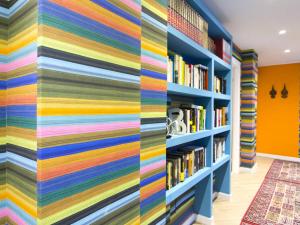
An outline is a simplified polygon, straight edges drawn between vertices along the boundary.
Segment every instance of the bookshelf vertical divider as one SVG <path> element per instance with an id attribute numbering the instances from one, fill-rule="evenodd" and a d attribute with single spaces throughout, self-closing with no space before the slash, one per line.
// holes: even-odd
<path id="1" fill-rule="evenodd" d="M 230 196 L 230 181 L 231 159 L 231 75 L 231 65 L 225 62 L 217 56 L 201 46 L 173 27 L 168 24 L 168 49 L 186 58 L 193 59 L 199 63 L 204 62 L 208 69 L 208 90 L 201 90 L 172 83 L 168 83 L 168 99 L 175 95 L 191 99 L 195 102 L 199 102 L 204 99 L 208 102 L 206 106 L 207 113 L 206 122 L 206 130 L 167 139 L 167 151 L 171 148 L 204 139 L 208 140 L 206 147 L 206 167 L 169 190 L 166 191 L 166 204 L 169 204 L 185 192 L 192 188 L 195 188 L 195 195 L 194 212 L 196 216 L 196 220 L 204 224 L 208 224 L 212 223 L 213 191 L 213 184 L 214 176 L 216 176 L 215 188 L 221 195 Z M 232 44 L 231 36 L 211 13 L 202 5 L 201 1 L 191 0 L 189 2 L 193 8 L 197 10 L 208 22 L 209 27 L 212 31 L 210 35 L 223 38 Z M 216 105 L 225 106 L 228 108 L 228 121 L 226 126 L 218 127 L 214 128 L 214 109 Z M 220 134 L 225 136 L 225 155 L 219 160 L 213 163 L 213 148 L 215 136 Z M 214 75 L 218 73 L 225 77 L 226 81 L 226 94 L 214 93 Z"/>

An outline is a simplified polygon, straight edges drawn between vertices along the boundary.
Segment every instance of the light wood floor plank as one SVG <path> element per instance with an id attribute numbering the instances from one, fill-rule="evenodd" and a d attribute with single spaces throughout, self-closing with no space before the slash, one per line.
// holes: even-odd
<path id="1" fill-rule="evenodd" d="M 241 220 L 249 206 L 260 186 L 263 180 L 273 161 L 272 159 L 260 157 L 257 157 L 257 166 L 254 173 L 250 173 L 242 172 L 238 174 L 232 174 L 231 188 L 232 194 L 230 201 L 224 201 L 216 200 L 214 203 L 213 212 L 215 225 L 239 225 Z"/>

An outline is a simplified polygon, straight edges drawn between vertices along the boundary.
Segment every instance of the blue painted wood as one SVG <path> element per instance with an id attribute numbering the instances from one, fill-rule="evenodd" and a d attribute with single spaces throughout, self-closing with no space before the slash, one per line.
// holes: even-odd
<path id="1" fill-rule="evenodd" d="M 219 168 L 229 161 L 230 159 L 230 155 L 226 155 L 226 154 L 216 162 L 214 163 L 212 167 L 213 171 L 217 170 Z"/>
<path id="2" fill-rule="evenodd" d="M 181 96 L 199 97 L 204 97 L 209 98 L 212 96 L 212 92 L 204 90 L 197 89 L 195 88 L 185 86 L 173 83 L 168 83 L 168 94 L 180 95 Z"/>
<path id="3" fill-rule="evenodd" d="M 215 56 L 213 57 L 215 62 L 215 71 L 218 72 L 228 71 L 231 70 L 231 65 L 227 63 L 217 56 L 213 55 Z"/>
<path id="4" fill-rule="evenodd" d="M 214 99 L 221 100 L 229 100 L 227 101 L 231 100 L 231 95 L 227 95 L 219 93 L 213 93 L 213 95 Z"/>
<path id="5" fill-rule="evenodd" d="M 229 160 L 224 163 L 218 168 L 215 171 L 214 169 L 214 173 L 216 177 L 216 187 L 215 187 L 217 192 L 225 193 L 226 194 L 230 194 L 230 168 L 231 168 L 230 164 L 230 160 Z"/>
<path id="6" fill-rule="evenodd" d="M 194 212 L 201 215 L 211 218 L 212 214 L 213 173 L 217 173 L 218 179 L 217 184 L 219 191 L 230 194 L 230 170 L 231 148 L 231 81 L 231 74 L 232 66 L 221 59 L 170 25 L 168 27 L 168 49 L 182 56 L 187 62 L 196 64 L 200 63 L 209 67 L 209 91 L 204 91 L 175 84 L 168 83 L 168 99 L 171 100 L 178 97 L 184 99 L 191 99 L 196 104 L 205 104 L 207 111 L 207 130 L 195 133 L 172 137 L 171 139 L 167 139 L 167 148 L 172 148 L 181 145 L 188 145 L 189 142 L 200 140 L 204 138 L 209 138 L 207 143 L 206 154 L 206 163 L 207 167 L 166 192 L 166 203 L 168 204 L 185 192 L 195 186 L 196 193 L 195 197 Z M 188 0 L 192 7 L 198 11 L 209 24 L 209 35 L 213 37 L 222 37 L 232 44 L 232 37 L 224 27 L 208 9 L 201 0 Z M 225 156 L 215 163 L 212 163 L 213 155 L 213 141 L 214 135 L 223 133 L 226 137 Z M 228 125 L 216 128 L 213 128 L 213 110 L 215 102 L 219 105 L 228 107 Z M 227 81 L 227 87 L 226 94 L 219 94 L 213 93 L 213 78 L 215 74 L 220 76 L 224 76 Z"/>
<path id="7" fill-rule="evenodd" d="M 181 135 L 176 135 L 171 138 L 167 139 L 167 144 L 166 142 L 167 148 L 168 148 L 183 144 L 197 140 L 207 137 L 209 137 L 212 133 L 212 131 L 210 130 L 204 130 L 194 133 L 187 134 Z"/>
<path id="8" fill-rule="evenodd" d="M 178 54 L 182 55 L 184 57 L 200 59 L 208 60 L 213 58 L 213 54 L 208 50 L 203 47 L 191 39 L 181 32 L 176 29 L 170 25 L 168 25 L 168 49 L 174 51 Z"/>
<path id="9" fill-rule="evenodd" d="M 227 126 L 216 127 L 213 129 L 213 133 L 214 135 L 229 131 L 231 128 L 231 126 L 229 125 L 225 125 Z"/>
<path id="10" fill-rule="evenodd" d="M 177 198 L 182 194 L 184 193 L 193 187 L 206 177 L 211 175 L 211 169 L 207 167 L 205 167 L 205 168 L 199 171 L 192 176 L 186 179 L 185 180 L 184 182 L 180 183 L 171 189 L 166 192 L 166 203 L 168 204 L 175 200 Z"/>
<path id="11" fill-rule="evenodd" d="M 210 173 L 210 175 L 197 184 L 196 188 L 195 197 L 194 211 L 198 214 L 206 217 L 211 218 L 212 216 L 212 187 L 213 189 L 212 182 L 212 173 Z"/>

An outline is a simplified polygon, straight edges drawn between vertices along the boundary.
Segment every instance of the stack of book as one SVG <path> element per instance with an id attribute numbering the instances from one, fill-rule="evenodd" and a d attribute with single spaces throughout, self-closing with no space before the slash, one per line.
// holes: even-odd
<path id="1" fill-rule="evenodd" d="M 226 107 L 222 107 L 220 108 L 215 108 L 214 111 L 214 127 L 218 127 L 227 125 L 228 115 L 228 108 Z"/>
<path id="2" fill-rule="evenodd" d="M 215 40 L 216 48 L 216 54 L 227 63 L 230 64 L 231 64 L 231 46 L 226 40 L 222 39 L 217 39 Z"/>
<path id="3" fill-rule="evenodd" d="M 187 178 L 194 175 L 196 172 L 205 167 L 205 148 L 196 146 L 187 146 L 189 147 L 184 147 L 177 150 L 171 151 L 167 153 L 167 191 L 178 184 L 178 183 L 183 182 Z"/>
<path id="4" fill-rule="evenodd" d="M 178 84 L 203 90 L 208 90 L 208 67 L 204 66 L 200 64 L 194 65 L 186 63 L 181 56 L 175 54 L 168 57 L 168 69 L 167 78 L 168 82 L 176 83 Z"/>
<path id="5" fill-rule="evenodd" d="M 225 155 L 225 137 L 214 137 L 213 155 L 213 163 L 217 162 L 217 161 Z"/>
<path id="6" fill-rule="evenodd" d="M 208 23 L 201 17 L 199 13 L 192 8 L 186 1 L 182 0 L 169 0 L 168 13 L 168 23 L 175 28 L 180 31 L 193 40 L 204 47 L 208 49 Z"/>
<path id="7" fill-rule="evenodd" d="M 219 76 L 221 77 L 215 75 L 214 78 L 214 91 L 215 93 L 219 93 L 226 94 L 226 81 L 223 77 Z"/>

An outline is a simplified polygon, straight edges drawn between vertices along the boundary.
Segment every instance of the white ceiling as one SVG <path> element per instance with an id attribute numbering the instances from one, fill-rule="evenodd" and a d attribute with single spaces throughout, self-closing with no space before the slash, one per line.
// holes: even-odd
<path id="1" fill-rule="evenodd" d="M 242 49 L 255 49 L 259 57 L 259 65 L 262 66 L 300 62 L 300 0 L 203 0 L 209 8 L 224 25 L 231 34 L 232 34 L 234 42 Z M 288 30 L 285 35 L 279 36 L 278 32 L 283 29 Z M 285 48 L 291 50 L 289 54 L 284 53 Z"/>

